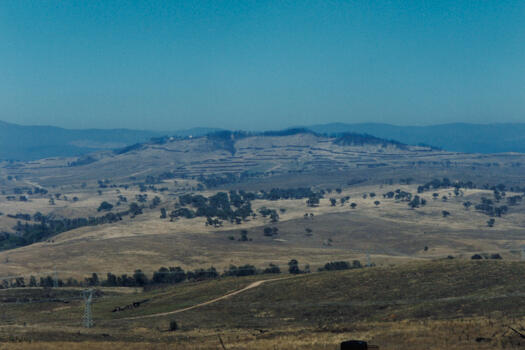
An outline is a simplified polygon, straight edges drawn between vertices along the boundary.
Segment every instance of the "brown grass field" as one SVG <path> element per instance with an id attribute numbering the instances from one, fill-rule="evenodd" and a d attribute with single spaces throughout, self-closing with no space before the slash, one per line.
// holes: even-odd
<path id="1" fill-rule="evenodd" d="M 479 202 L 481 196 L 491 197 L 491 190 L 465 190 L 456 198 L 449 189 L 425 192 L 421 197 L 427 199 L 427 206 L 411 210 L 405 202 L 382 198 L 382 194 L 398 188 L 416 194 L 416 185 L 368 185 L 345 190 L 340 194 L 327 194 L 318 207 L 307 207 L 304 200 L 253 201 L 254 211 L 263 206 L 285 210 L 277 224 L 260 216 L 238 225 L 225 222 L 223 228 L 206 227 L 204 218 L 180 219 L 173 222 L 159 219 L 159 209 L 145 209 L 145 213 L 132 219 L 128 217 L 118 223 L 84 227 L 63 233 L 48 241 L 0 253 L 0 273 L 7 276 L 49 273 L 55 266 L 62 276 L 82 277 L 97 272 L 129 273 L 138 268 L 150 273 L 164 265 L 194 268 L 212 265 L 222 270 L 232 264 L 252 263 L 261 267 L 270 263 L 284 264 L 292 258 L 298 258 L 316 268 L 331 260 L 363 260 L 368 252 L 379 265 L 401 262 L 411 259 L 429 259 L 449 256 L 466 257 L 481 252 L 501 254 L 505 259 L 520 259 L 520 247 L 524 244 L 525 218 L 522 214 L 524 203 L 510 208 L 509 213 L 498 219 L 494 228 L 487 227 L 488 216 L 473 209 L 466 210 L 461 203 L 466 201 Z M 90 215 L 102 200 L 115 200 L 106 193 L 102 198 L 90 198 L 76 203 L 79 216 Z M 340 198 L 350 196 L 350 202 L 358 203 L 355 210 L 348 205 L 331 207 L 328 197 Z M 23 212 L 45 212 L 40 200 L 26 204 Z M 279 235 L 265 238 L 262 231 L 265 226 L 278 227 Z M 240 230 L 247 230 L 252 241 L 239 243 Z M 4 202 L 5 213 L 17 213 L 19 207 L 9 208 L 10 202 Z M 173 200 L 164 195 L 162 205 L 173 209 Z M 9 222 L 6 226 L 13 226 L 17 220 L 2 216 L 0 221 Z M 376 197 L 363 199 L 362 194 L 376 192 Z M 315 217 L 304 219 L 304 213 L 313 213 Z M 441 214 L 445 209 L 452 214 L 445 218 Z M 439 193 L 439 200 L 431 199 L 434 192 Z M 451 198 L 444 203 L 441 199 L 442 195 Z M 376 199 L 382 203 L 377 206 L 373 204 Z M 130 198 L 134 193 L 128 190 L 127 194 Z"/>
<path id="2" fill-rule="evenodd" d="M 228 349 L 337 349 L 338 344 L 344 339 L 364 339 L 385 349 L 518 349 L 523 342 L 508 326 L 520 330 L 524 320 L 524 281 L 520 278 L 525 272 L 525 265 L 519 262 L 485 261 L 479 262 L 444 260 L 345 271 L 316 273 L 267 282 L 244 292 L 208 305 L 168 316 L 150 317 L 156 313 L 182 309 L 242 288 L 262 277 L 228 278 L 206 282 L 186 283 L 177 286 L 130 293 L 117 289 L 103 290 L 95 300 L 93 311 L 95 326 L 89 330 L 81 328 L 82 303 L 78 298 L 79 290 L 66 289 L 50 290 L 3 290 L 0 295 L 3 299 L 3 325 L 0 329 L 0 338 L 5 349 L 139 349 L 220 349 L 219 336 Z M 115 314 L 111 312 L 113 307 L 146 298 L 151 300 L 139 308 Z M 169 320 L 177 320 L 180 329 L 174 332 L 167 332 Z M 5 302 L 8 295 L 12 298 L 10 303 Z M 29 294 L 33 299 L 27 303 Z"/>
<path id="3" fill-rule="evenodd" d="M 289 259 L 298 259 L 302 268 L 308 264 L 312 273 L 295 276 L 284 274 L 277 276 L 224 277 L 214 280 L 145 288 L 98 288 L 93 308 L 95 326 L 87 330 L 81 326 L 83 303 L 80 297 L 81 288 L 0 288 L 0 349 L 224 349 L 252 349 L 336 349 L 343 339 L 364 339 L 385 349 L 519 349 L 525 342 L 510 327 L 524 333 L 525 319 L 525 263 L 521 262 L 521 247 L 525 245 L 525 202 L 509 207 L 509 211 L 488 228 L 489 216 L 462 204 L 468 200 L 475 205 L 484 197 L 494 199 L 494 193 L 483 185 L 525 186 L 521 165 L 525 160 L 522 154 L 478 155 L 431 150 L 424 147 L 339 146 L 326 137 L 295 135 L 291 137 L 255 137 L 236 141 L 234 154 L 205 140 L 177 140 L 163 145 L 147 144 L 141 149 L 122 154 L 98 153 L 96 162 L 82 166 L 68 166 L 75 158 L 0 163 L 0 232 L 13 233 L 18 220 L 7 215 L 42 213 L 54 218 L 71 218 L 103 215 L 96 210 L 103 200 L 115 205 L 111 212 L 125 211 L 138 194 L 149 196 L 142 215 L 123 217 L 122 221 L 70 230 L 37 243 L 0 252 L 0 280 L 33 275 L 40 278 L 56 271 L 61 279 L 72 277 L 82 280 L 93 273 L 131 274 L 138 268 L 150 275 L 161 266 L 180 266 L 186 270 L 214 266 L 220 272 L 232 265 L 252 264 L 261 269 L 274 262 L 285 272 Z M 264 206 L 278 211 L 280 218 L 275 224 L 260 215 L 237 224 L 225 221 L 221 227 L 206 226 L 204 218 L 160 220 L 160 208 L 174 211 L 180 194 L 197 193 L 209 196 L 219 191 L 238 190 L 256 191 L 277 188 L 309 187 L 327 192 L 318 207 L 308 207 L 305 200 L 253 200 L 254 212 Z M 456 196 L 452 188 L 442 188 L 418 194 L 428 202 L 425 206 L 411 210 L 406 202 L 383 198 L 384 193 L 398 189 L 416 194 L 418 185 L 445 176 L 455 180 L 476 182 L 477 189 L 462 189 Z M 204 188 L 197 176 L 241 173 L 247 171 L 258 173 L 241 180 Z M 316 272 L 326 262 L 359 260 L 364 264 L 369 257 L 376 267 L 330 272 Z M 178 176 L 158 182 L 155 188 L 139 189 L 147 175 L 156 176 L 169 170 Z M 50 192 L 46 195 L 31 194 L 22 202 L 14 188 L 33 188 L 42 186 Z M 470 257 L 476 253 L 499 254 L 503 260 L 472 261 Z M 114 313 L 113 308 L 148 299 L 141 307 Z M 278 234 L 270 238 L 262 233 L 265 227 L 277 227 Z M 152 210 L 148 206 L 154 196 L 160 197 L 160 205 Z M 168 332 L 169 321 L 176 320 L 180 329 Z M 239 241 L 242 229 L 248 232 L 249 241 Z M 505 197 L 524 194 L 507 190 Z M 108 187 L 98 188 L 101 180 L 107 180 Z M 120 195 L 128 198 L 128 202 L 118 204 Z M 351 198 L 341 207 L 340 199 L 347 196 Z M 330 204 L 330 197 L 338 199 L 335 207 Z M 507 204 L 504 197 L 497 205 Z"/>

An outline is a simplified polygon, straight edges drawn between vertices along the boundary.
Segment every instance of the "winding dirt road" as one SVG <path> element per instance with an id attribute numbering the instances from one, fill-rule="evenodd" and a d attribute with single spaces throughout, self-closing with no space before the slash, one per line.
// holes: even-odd
<path id="1" fill-rule="evenodd" d="M 287 279 L 295 277 L 282 277 L 278 278 L 263 280 L 256 281 L 243 288 L 226 294 L 214 299 L 188 307 L 171 311 L 166 312 L 147 315 L 119 318 L 118 320 L 131 320 L 149 318 L 165 316 L 175 314 L 181 313 L 187 311 L 205 306 L 222 300 L 226 299 L 260 286 L 263 284 L 274 281 Z"/>

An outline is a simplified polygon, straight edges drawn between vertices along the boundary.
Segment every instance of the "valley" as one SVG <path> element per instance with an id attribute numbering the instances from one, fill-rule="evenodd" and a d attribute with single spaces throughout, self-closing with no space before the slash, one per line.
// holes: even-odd
<path id="1" fill-rule="evenodd" d="M 487 322 L 496 322 L 501 332 L 490 337 L 501 344 L 515 344 L 515 334 L 505 333 L 505 324 L 518 324 L 523 315 L 512 304 L 521 300 L 522 287 L 504 276 L 518 276 L 525 244 L 524 181 L 521 172 L 525 154 L 465 154 L 407 145 L 355 133 L 332 138 L 299 129 L 270 135 L 222 133 L 201 137 L 167 138 L 114 151 L 104 151 L 77 158 L 56 158 L 27 162 L 3 162 L 0 167 L 0 230 L 1 234 L 0 269 L 4 296 L 4 331 L 23 341 L 33 339 L 70 349 L 69 338 L 78 330 L 82 305 L 78 296 L 83 287 L 96 290 L 96 328 L 81 330 L 82 339 L 103 348 L 110 333 L 110 346 L 134 347 L 143 341 L 162 350 L 165 343 L 177 341 L 181 348 L 216 349 L 217 334 L 222 334 L 231 349 L 249 343 L 256 349 L 285 343 L 280 348 L 312 349 L 311 344 L 321 344 L 316 348 L 331 349 L 346 336 L 361 336 L 385 345 L 399 323 L 408 341 L 390 349 L 417 349 L 408 332 L 445 332 L 443 325 L 449 321 L 470 337 L 482 332 Z M 125 312 L 121 322 L 106 312 L 109 307 L 148 299 L 144 308 Z M 164 266 L 184 274 L 184 281 L 172 286 L 155 281 Z M 24 310 L 42 298 L 67 302 L 62 308 L 53 301 L 38 302 L 39 312 L 24 317 Z M 452 344 L 466 348 L 480 348 L 484 345 L 460 335 Z M 183 325 L 181 331 L 163 333 L 172 314 Z M 478 290 L 470 277 L 492 286 Z M 500 304 L 480 304 L 482 300 L 501 300 Z M 259 328 L 265 330 L 259 337 L 249 335 Z M 297 270 L 291 274 L 290 262 L 296 261 Z M 198 338 L 203 347 L 189 347 Z M 45 315 L 52 315 L 49 322 L 38 321 Z M 49 288 L 54 278 L 60 288 Z M 442 285 L 425 289 L 429 283 Z"/>

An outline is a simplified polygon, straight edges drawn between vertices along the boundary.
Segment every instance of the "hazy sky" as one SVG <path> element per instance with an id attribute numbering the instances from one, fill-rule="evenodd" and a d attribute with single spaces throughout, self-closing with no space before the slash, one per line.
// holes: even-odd
<path id="1" fill-rule="evenodd" d="M 0 5 L 0 120 L 25 124 L 49 124 L 72 128 L 98 127 L 103 128 L 123 127 L 169 130 L 199 126 L 224 127 L 234 129 L 275 129 L 295 125 L 329 122 L 385 122 L 397 124 L 432 124 L 450 122 L 525 122 L 525 1 L 446 1 L 442 0 L 426 1 L 306 1 L 135 1 L 1 0 Z"/>

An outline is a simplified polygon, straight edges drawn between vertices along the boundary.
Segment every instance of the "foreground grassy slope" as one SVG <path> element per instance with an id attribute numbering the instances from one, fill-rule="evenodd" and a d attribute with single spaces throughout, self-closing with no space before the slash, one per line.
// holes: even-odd
<path id="1" fill-rule="evenodd" d="M 227 326 L 242 327 L 285 327 L 291 324 L 298 324 L 311 327 L 328 327 L 341 326 L 363 321 L 379 321 L 413 319 L 444 319 L 460 317 L 492 316 L 503 313 L 508 316 L 520 317 L 525 315 L 525 283 L 521 277 L 525 272 L 525 264 L 485 261 L 479 262 L 435 261 L 424 263 L 412 263 L 400 266 L 314 274 L 269 283 L 238 296 L 206 307 L 201 310 L 189 311 L 185 316 L 189 328 L 205 324 L 215 327 Z"/>
<path id="2" fill-rule="evenodd" d="M 275 348 L 284 349 L 336 349 L 337 343 L 346 338 L 365 338 L 387 349 L 436 349 L 453 348 L 476 349 L 514 348 L 518 341 L 506 325 L 518 327 L 525 315 L 525 282 L 521 277 L 525 272 L 525 264 L 517 262 L 490 261 L 474 262 L 443 260 L 346 271 L 318 273 L 271 281 L 232 297 L 215 303 L 174 315 L 133 319 L 127 319 L 132 316 L 143 316 L 180 309 L 203 302 L 244 287 L 262 277 L 230 278 L 198 283 L 186 283 L 176 286 L 144 292 L 132 290 L 105 290 L 103 295 L 97 298 L 94 306 L 95 328 L 86 330 L 79 327 L 82 310 L 81 301 L 73 299 L 74 291 L 55 292 L 64 294 L 50 298 L 49 292 L 32 292 L 33 303 L 13 301 L 28 290 L 2 291 L 3 322 L 0 328 L 0 340 L 38 341 L 47 340 L 60 349 L 72 344 L 53 342 L 72 340 L 89 342 L 83 345 L 77 344 L 73 348 L 84 349 L 88 345 L 104 348 L 135 347 L 145 342 L 162 350 L 175 341 L 182 349 L 217 349 L 217 334 L 221 334 L 231 349 L 244 349 L 249 343 L 253 349 Z M 113 308 L 144 299 L 150 300 L 136 309 L 114 313 Z M 176 319 L 180 327 L 178 332 L 165 332 L 171 319 Z M 9 304 L 5 298 L 8 294 L 11 299 Z"/>

